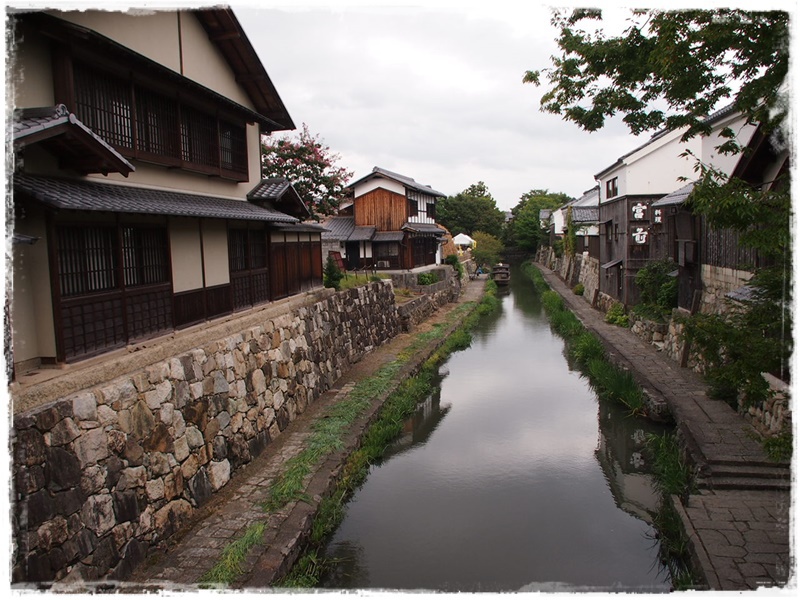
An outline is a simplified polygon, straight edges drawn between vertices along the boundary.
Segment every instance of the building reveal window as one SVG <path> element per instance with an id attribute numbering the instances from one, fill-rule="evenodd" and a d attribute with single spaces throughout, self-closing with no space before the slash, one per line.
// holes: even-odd
<path id="1" fill-rule="evenodd" d="M 142 285 L 149 285 L 169 282 L 168 258 L 166 232 L 165 228 L 155 228 L 133 227 L 126 226 L 122 228 L 123 240 L 123 269 L 125 286 L 130 287 Z"/>
<path id="2" fill-rule="evenodd" d="M 269 301 L 269 273 L 267 257 L 267 234 L 264 228 L 248 229 L 230 228 L 228 232 L 228 243 L 229 265 L 233 290 L 233 306 L 235 310 L 244 308 Z"/>
<path id="3" fill-rule="evenodd" d="M 75 114 L 92 130 L 126 156 L 157 163 L 241 181 L 248 180 L 246 127 L 244 123 L 234 123 L 221 118 L 210 110 L 203 110 L 179 100 L 177 96 L 155 91 L 131 80 L 119 77 L 79 62 L 74 62 Z"/>
<path id="4" fill-rule="evenodd" d="M 58 256 L 60 289 L 62 297 L 70 297 L 117 288 L 116 266 L 116 227 L 65 227 L 60 231 Z"/>
<path id="5" fill-rule="evenodd" d="M 89 357 L 123 345 L 131 341 L 152 336 L 172 328 L 172 289 L 166 228 L 152 225 L 86 225 L 64 224 L 56 227 L 56 259 L 60 298 L 57 306 L 58 358 L 67 361 Z"/>

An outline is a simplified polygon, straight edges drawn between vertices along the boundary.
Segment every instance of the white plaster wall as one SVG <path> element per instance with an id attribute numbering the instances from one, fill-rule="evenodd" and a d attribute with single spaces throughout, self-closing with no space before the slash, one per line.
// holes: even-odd
<path id="1" fill-rule="evenodd" d="M 719 153 L 715 148 L 728 140 L 723 138 L 718 135 L 724 128 L 729 127 L 737 134 L 737 140 L 743 148 L 747 145 L 756 129 L 754 125 L 748 124 L 746 118 L 739 116 L 732 116 L 715 124 L 714 130 L 710 136 L 702 138 L 702 159 L 704 163 L 712 165 L 728 174 L 732 173 L 737 164 L 741 158 L 741 154 L 728 155 Z"/>
<path id="2" fill-rule="evenodd" d="M 597 180 L 600 187 L 600 204 L 614 199 L 624 194 L 627 187 L 627 171 L 625 165 L 620 165 L 617 169 L 606 174 L 601 178 Z M 606 183 L 616 177 L 617 179 L 618 195 L 609 198 L 606 194 Z"/>
<path id="3" fill-rule="evenodd" d="M 393 180 L 386 179 L 381 177 L 377 177 L 369 180 L 369 181 L 356 185 L 354 189 L 355 198 L 361 196 L 377 188 L 382 188 L 399 194 L 405 196 L 405 187 L 401 184 Z"/>
<path id="4" fill-rule="evenodd" d="M 178 218 L 172 218 L 169 224 L 169 230 L 172 268 L 173 288 L 174 294 L 203 287 L 201 250 L 200 241 L 200 224 L 198 219 Z"/>
<path id="5" fill-rule="evenodd" d="M 12 324 L 12 339 L 15 363 L 42 357 L 56 357 L 55 332 L 52 305 L 52 297 L 48 265 L 48 248 L 45 221 L 39 214 L 16 222 L 15 232 L 40 238 L 34 245 L 20 244 L 13 246 L 11 304 Z"/>
<path id="6" fill-rule="evenodd" d="M 235 81 L 235 77 L 226 61 L 210 40 L 196 17 L 190 13 L 171 10 L 134 10 L 129 12 L 88 10 L 83 12 L 53 12 L 56 16 L 91 29 L 249 108 L 254 108 L 245 92 Z"/>
<path id="7" fill-rule="evenodd" d="M 628 195 L 651 194 L 667 194 L 685 185 L 681 177 L 692 179 L 698 177 L 694 170 L 695 161 L 690 157 L 683 157 L 679 156 L 688 148 L 692 148 L 699 155 L 700 141 L 698 137 L 686 142 L 680 142 L 680 135 L 676 131 L 675 136 L 666 141 L 648 148 L 649 152 L 643 150 L 633 155 L 627 159 L 627 169 L 626 187 L 620 192 Z"/>
<path id="8" fill-rule="evenodd" d="M 78 24 L 93 30 L 175 71 L 180 73 L 180 52 L 178 32 L 178 14 L 174 11 L 154 11 L 138 10 L 129 12 L 89 10 L 88 11 L 50 12 L 56 16 L 70 22 Z M 182 15 L 181 19 L 186 19 L 186 15 Z M 184 48 L 185 55 L 188 49 Z"/>
<path id="9" fill-rule="evenodd" d="M 229 283 L 229 273 L 227 231 L 225 221 L 209 220 L 204 220 L 203 227 L 203 241 L 206 287 L 210 287 Z"/>
<path id="10" fill-rule="evenodd" d="M 252 109 L 253 105 L 246 93 L 238 84 L 230 67 L 215 45 L 211 43 L 204 29 L 195 16 L 187 13 L 182 13 L 181 17 L 184 75 L 205 86 L 216 91 L 242 105 Z"/>

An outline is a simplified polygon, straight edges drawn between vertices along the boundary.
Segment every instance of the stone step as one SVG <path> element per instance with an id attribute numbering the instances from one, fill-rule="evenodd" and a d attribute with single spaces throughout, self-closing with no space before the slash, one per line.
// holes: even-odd
<path id="1" fill-rule="evenodd" d="M 749 478 L 778 479 L 784 479 L 788 480 L 792 477 L 789 469 L 773 465 L 767 466 L 759 464 L 731 464 L 709 463 L 706 477 L 726 477 Z"/>
<path id="2" fill-rule="evenodd" d="M 749 477 L 739 477 L 727 476 L 719 477 L 712 476 L 697 479 L 697 486 L 701 489 L 754 490 L 763 491 L 767 490 L 790 491 L 792 482 L 788 479 L 780 479 Z"/>
<path id="3" fill-rule="evenodd" d="M 791 468 L 791 463 L 787 461 L 773 461 L 766 458 L 762 460 L 749 458 L 747 459 L 740 459 L 732 458 L 728 459 L 722 458 L 711 458 L 708 462 L 709 465 L 742 466 L 752 466 L 772 468 L 789 469 Z"/>

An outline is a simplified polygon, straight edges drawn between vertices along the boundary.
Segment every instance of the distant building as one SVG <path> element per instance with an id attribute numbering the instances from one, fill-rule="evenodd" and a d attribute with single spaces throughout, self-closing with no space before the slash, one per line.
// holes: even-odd
<path id="1" fill-rule="evenodd" d="M 370 173 L 346 187 L 353 196 L 352 209 L 326 220 L 323 225 L 327 230 L 322 236 L 325 254 L 338 251 L 344 259 L 348 269 L 406 269 L 441 264 L 442 260 L 441 245 L 447 233 L 444 228 L 436 224 L 436 201 L 446 195 L 405 176 L 375 166 Z"/>

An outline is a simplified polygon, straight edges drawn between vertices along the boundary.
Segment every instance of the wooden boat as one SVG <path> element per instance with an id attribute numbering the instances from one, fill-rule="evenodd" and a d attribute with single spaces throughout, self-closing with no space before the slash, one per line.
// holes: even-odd
<path id="1" fill-rule="evenodd" d="M 502 263 L 497 263 L 499 264 L 494 265 L 492 269 L 491 276 L 492 280 L 499 286 L 504 286 L 510 284 L 510 265 Z"/>

